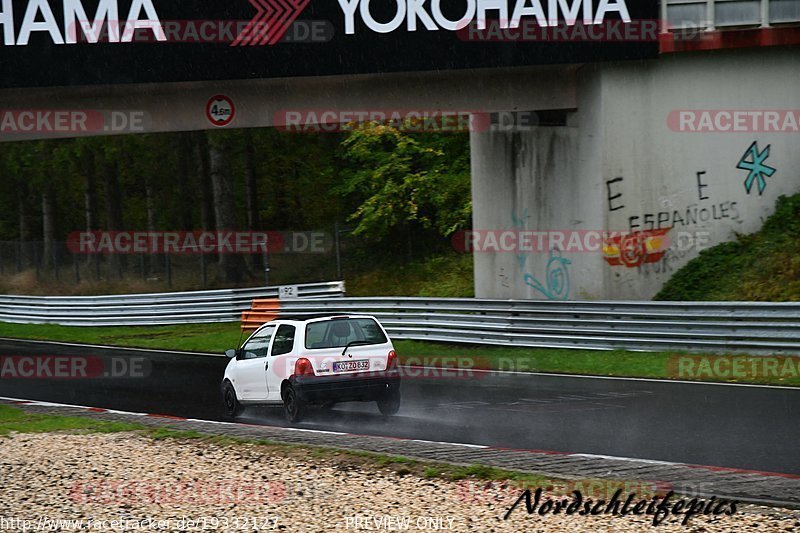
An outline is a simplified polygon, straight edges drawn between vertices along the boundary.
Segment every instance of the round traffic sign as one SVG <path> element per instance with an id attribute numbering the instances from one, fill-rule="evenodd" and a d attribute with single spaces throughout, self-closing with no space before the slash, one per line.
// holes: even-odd
<path id="1" fill-rule="evenodd" d="M 236 112 L 235 106 L 233 100 L 227 96 L 219 94 L 210 98 L 206 106 L 206 115 L 208 119 L 214 126 L 221 127 L 228 126 L 234 119 Z"/>

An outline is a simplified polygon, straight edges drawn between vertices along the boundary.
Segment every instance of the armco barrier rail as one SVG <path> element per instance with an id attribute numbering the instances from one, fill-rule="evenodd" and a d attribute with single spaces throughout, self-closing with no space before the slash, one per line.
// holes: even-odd
<path id="1" fill-rule="evenodd" d="M 376 316 L 394 338 L 481 344 L 536 347 L 599 349 L 711 351 L 722 353 L 744 352 L 757 354 L 774 353 L 800 355 L 800 303 L 673 302 L 570 302 L 408 298 L 338 298 L 340 299 L 281 300 L 278 315 L 298 315 L 324 313 L 364 313 Z"/>
<path id="2" fill-rule="evenodd" d="M 239 320 L 242 312 L 249 309 L 254 298 L 278 298 L 280 286 L 255 288 L 144 294 L 76 297 L 53 297 L 0 295 L 0 322 L 35 324 L 58 324 L 72 326 L 156 325 L 167 325 L 187 323 L 233 322 Z M 292 286 L 298 299 L 344 296 L 344 282 L 325 282 Z"/>

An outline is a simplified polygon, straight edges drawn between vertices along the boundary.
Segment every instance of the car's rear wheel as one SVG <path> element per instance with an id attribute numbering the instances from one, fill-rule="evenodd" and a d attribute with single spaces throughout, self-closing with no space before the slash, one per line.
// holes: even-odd
<path id="1" fill-rule="evenodd" d="M 243 410 L 243 406 L 239 403 L 234 389 L 232 385 L 229 381 L 225 381 L 222 388 L 224 405 L 228 416 L 233 417 L 239 416 Z"/>
<path id="2" fill-rule="evenodd" d="M 305 415 L 306 406 L 304 401 L 299 398 L 294 388 L 290 385 L 288 385 L 285 390 L 283 395 L 284 407 L 284 412 L 287 420 L 290 422 L 296 423 L 301 421 Z"/>
<path id="3" fill-rule="evenodd" d="M 387 392 L 383 398 L 377 401 L 378 407 L 382 415 L 389 416 L 394 415 L 399 411 L 401 400 L 400 390 L 395 389 Z"/>

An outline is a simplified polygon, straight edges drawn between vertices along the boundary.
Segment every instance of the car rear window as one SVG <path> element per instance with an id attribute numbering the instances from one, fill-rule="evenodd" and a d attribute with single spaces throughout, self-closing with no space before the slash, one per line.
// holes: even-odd
<path id="1" fill-rule="evenodd" d="M 382 344 L 388 341 L 386 336 L 375 320 L 368 318 L 353 318 L 351 319 L 336 319 L 310 323 L 306 325 L 305 347 L 310 349 L 341 348 L 356 340 L 365 344 Z"/>

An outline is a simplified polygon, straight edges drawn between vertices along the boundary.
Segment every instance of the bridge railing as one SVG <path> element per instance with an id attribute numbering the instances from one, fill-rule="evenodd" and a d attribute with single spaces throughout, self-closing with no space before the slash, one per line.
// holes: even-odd
<path id="1" fill-rule="evenodd" d="M 800 0 L 661 0 L 662 19 L 668 23 L 666 29 L 680 29 L 701 28 L 709 31 L 733 27 L 769 27 L 782 24 L 800 22 Z"/>
<path id="2" fill-rule="evenodd" d="M 259 298 L 279 298 L 280 286 L 254 288 L 100 296 L 54 297 L 5 295 L 0 296 L 0 322 L 32 324 L 56 324 L 74 326 L 168 325 L 190 323 L 234 322 L 239 320 L 243 311 L 249 309 L 253 300 Z M 340 297 L 344 295 L 344 282 L 338 281 L 290 286 L 299 300 L 324 297 Z"/>
<path id="3" fill-rule="evenodd" d="M 501 300 L 404 298 L 339 298 L 341 299 L 282 300 L 277 314 L 296 315 L 326 313 L 366 313 L 378 318 L 393 338 L 458 343 L 532 347 L 645 350 L 680 350 L 723 353 L 780 353 L 800 355 L 800 303 L 680 302 L 569 302 Z"/>

